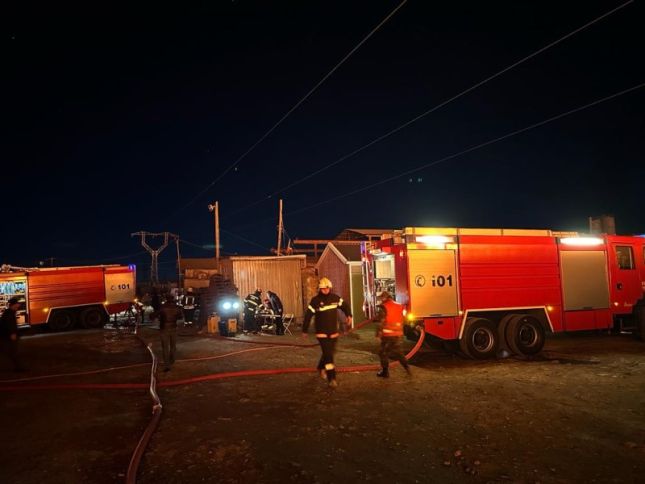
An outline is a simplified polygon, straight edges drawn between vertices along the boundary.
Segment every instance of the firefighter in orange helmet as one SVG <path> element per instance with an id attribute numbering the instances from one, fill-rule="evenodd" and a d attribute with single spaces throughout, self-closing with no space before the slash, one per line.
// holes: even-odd
<path id="1" fill-rule="evenodd" d="M 389 377 L 389 358 L 398 360 L 409 375 L 411 374 L 408 362 L 401 350 L 401 342 L 403 334 L 403 326 L 404 322 L 403 307 L 394 301 L 388 292 L 385 291 L 380 294 L 381 303 L 377 308 L 377 319 L 380 324 L 377 330 L 376 337 L 381 339 L 381 344 L 379 355 L 382 369 L 376 375 L 383 378 Z"/>

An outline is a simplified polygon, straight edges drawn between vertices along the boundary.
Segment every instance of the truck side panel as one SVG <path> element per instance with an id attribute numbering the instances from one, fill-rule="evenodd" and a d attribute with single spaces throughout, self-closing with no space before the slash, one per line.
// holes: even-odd
<path id="1" fill-rule="evenodd" d="M 31 272 L 28 277 L 30 324 L 46 323 L 49 312 L 52 308 L 78 306 L 97 303 L 102 304 L 105 299 L 105 292 L 102 268 L 84 268 L 62 271 L 55 271 Z"/>
<path id="2" fill-rule="evenodd" d="M 460 285 L 462 310 L 502 308 L 539 307 L 551 307 L 550 316 L 555 332 L 562 329 L 562 302 L 558 253 L 554 237 L 524 236 L 468 236 L 462 235 L 459 239 Z"/>

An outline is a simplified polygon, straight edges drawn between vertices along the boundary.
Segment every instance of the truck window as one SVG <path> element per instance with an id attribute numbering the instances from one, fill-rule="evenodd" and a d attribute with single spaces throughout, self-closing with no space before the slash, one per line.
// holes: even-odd
<path id="1" fill-rule="evenodd" d="M 632 247 L 628 246 L 616 246 L 616 251 L 617 265 L 619 269 L 624 270 L 630 270 L 635 268 Z"/>

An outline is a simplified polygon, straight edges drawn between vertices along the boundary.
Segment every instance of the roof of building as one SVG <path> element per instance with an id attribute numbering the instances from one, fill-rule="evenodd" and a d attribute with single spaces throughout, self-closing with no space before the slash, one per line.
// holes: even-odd
<path id="1" fill-rule="evenodd" d="M 215 258 L 180 258 L 180 269 L 217 269 L 217 262 Z"/>
<path id="2" fill-rule="evenodd" d="M 334 238 L 340 240 L 351 240 L 355 239 L 362 240 L 367 240 L 371 238 L 379 238 L 383 234 L 392 233 L 394 229 L 373 229 L 351 228 L 346 228 Z"/>

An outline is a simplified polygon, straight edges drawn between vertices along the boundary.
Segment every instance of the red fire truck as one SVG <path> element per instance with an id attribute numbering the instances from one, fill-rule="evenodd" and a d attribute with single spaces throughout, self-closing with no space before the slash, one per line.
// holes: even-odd
<path id="1" fill-rule="evenodd" d="M 87 328 L 95 328 L 103 326 L 111 314 L 126 310 L 135 301 L 136 281 L 136 270 L 134 265 L 125 266 L 117 265 L 44 268 L 18 268 L 10 266 L 2 266 L 0 273 L 0 311 L 4 309 L 8 300 L 13 296 L 21 298 L 21 306 L 18 312 L 18 322 L 20 326 L 47 324 L 54 330 L 60 331 L 69 329 L 78 323 Z"/>
<path id="2" fill-rule="evenodd" d="M 645 236 L 590 236 L 545 230 L 438 228 L 406 228 L 377 241 L 364 243 L 362 247 L 364 286 L 369 315 L 373 317 L 379 292 L 387 290 L 404 306 L 410 327 L 421 324 L 430 340 L 458 343 L 462 353 L 476 359 L 492 358 L 503 348 L 514 354 L 532 355 L 542 351 L 546 332 L 554 332 L 631 327 L 645 335 Z"/>

